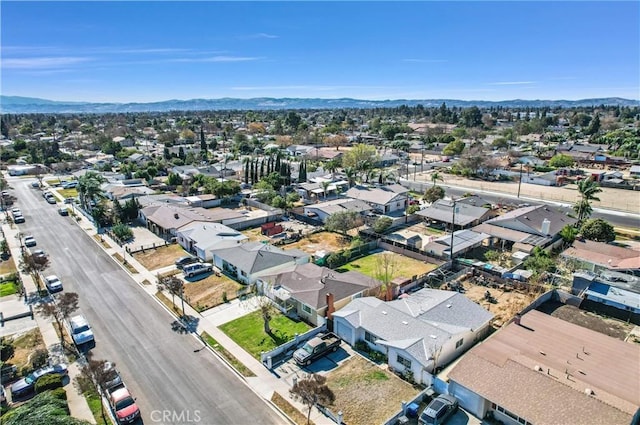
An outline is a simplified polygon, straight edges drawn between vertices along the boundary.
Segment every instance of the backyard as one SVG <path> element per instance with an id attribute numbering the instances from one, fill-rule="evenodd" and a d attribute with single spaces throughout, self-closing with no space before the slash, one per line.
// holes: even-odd
<path id="1" fill-rule="evenodd" d="M 270 238 L 261 234 L 261 229 L 262 228 L 259 227 L 255 228 L 243 230 L 242 229 L 241 233 L 248 237 L 248 241 L 250 242 L 261 241 L 268 241 L 269 239 Z"/>
<path id="2" fill-rule="evenodd" d="M 437 267 L 435 264 L 428 263 L 410 258 L 399 254 L 388 251 L 381 251 L 350 262 L 337 269 L 338 272 L 342 272 L 354 270 L 374 278 L 380 274 L 379 268 L 381 255 L 385 253 L 391 256 L 389 263 L 393 266 L 393 277 L 401 277 L 410 278 L 416 275 L 421 275 L 433 270 Z"/>
<path id="3" fill-rule="evenodd" d="M 237 298 L 237 291 L 245 287 L 223 275 L 219 276 L 212 274 L 205 278 L 197 281 L 191 282 L 187 281 L 184 286 L 184 290 L 186 301 L 195 309 L 200 312 L 221 304 L 227 300 L 231 300 Z"/>
<path id="4" fill-rule="evenodd" d="M 11 346 L 13 347 L 13 351 L 4 364 L 5 365 L 15 365 L 19 374 L 23 367 L 30 365 L 33 358 L 33 354 L 38 350 L 42 350 L 46 351 L 46 349 L 39 329 L 36 328 L 21 334 L 16 334 L 5 337 L 5 340 L 11 341 Z"/>
<path id="5" fill-rule="evenodd" d="M 277 314 L 273 314 L 270 323 L 271 335 L 266 334 L 264 330 L 264 322 L 260 311 L 255 311 L 218 327 L 229 337 L 255 358 L 260 359 L 261 352 L 267 352 L 293 339 L 296 333 L 301 335 L 312 328 L 302 321 L 295 321 L 278 312 Z"/>
<path id="6" fill-rule="evenodd" d="M 318 251 L 336 252 L 346 248 L 349 246 L 349 242 L 345 242 L 343 237 L 337 233 L 327 232 L 318 232 L 305 237 L 299 241 L 285 246 L 284 249 L 292 249 L 296 248 L 313 255 Z"/>
<path id="7" fill-rule="evenodd" d="M 327 406 L 335 413 L 342 411 L 344 415 L 344 422 L 353 425 L 376 423 L 382 423 L 401 409 L 401 402 L 413 399 L 420 392 L 410 384 L 388 371 L 366 360 L 358 355 L 354 355 L 351 359 L 347 360 L 338 368 L 327 375 L 327 383 L 336 396 L 333 406 Z"/>
<path id="8" fill-rule="evenodd" d="M 188 254 L 179 244 L 173 244 L 155 248 L 137 252 L 132 255 L 139 262 L 148 270 L 153 270 L 172 265 L 177 258 L 188 255 Z"/>

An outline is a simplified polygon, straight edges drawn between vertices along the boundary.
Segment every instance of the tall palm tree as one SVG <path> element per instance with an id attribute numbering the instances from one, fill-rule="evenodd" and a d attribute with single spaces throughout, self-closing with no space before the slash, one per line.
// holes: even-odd
<path id="1" fill-rule="evenodd" d="M 107 181 L 101 174 L 91 171 L 85 174 L 78 179 L 78 184 L 77 188 L 81 204 L 84 209 L 86 209 L 94 199 L 102 196 L 101 184 Z"/>
<path id="2" fill-rule="evenodd" d="M 581 198 L 574 206 L 574 209 L 578 215 L 579 222 L 581 222 L 588 218 L 592 211 L 590 201 L 601 201 L 595 195 L 603 191 L 602 190 L 596 181 L 589 179 L 580 180 L 577 185 Z"/>
<path id="3" fill-rule="evenodd" d="M 325 199 L 327 198 L 327 190 L 331 182 L 327 181 L 322 181 L 321 184 L 323 190 L 323 194 Z"/>
<path id="4" fill-rule="evenodd" d="M 445 182 L 444 181 L 444 180 L 442 176 L 441 176 L 439 172 L 433 172 L 431 175 L 431 180 L 433 184 L 433 186 L 436 186 L 436 182 L 439 181 Z"/>
<path id="5" fill-rule="evenodd" d="M 344 172 L 346 179 L 347 179 L 349 188 L 351 188 L 355 183 L 356 175 L 356 171 L 351 167 L 346 167 L 344 168 Z"/>

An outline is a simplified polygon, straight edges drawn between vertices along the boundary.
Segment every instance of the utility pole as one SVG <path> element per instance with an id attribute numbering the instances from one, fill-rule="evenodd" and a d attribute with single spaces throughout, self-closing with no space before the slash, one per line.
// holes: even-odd
<path id="1" fill-rule="evenodd" d="M 522 175 L 523 169 L 522 171 L 523 165 L 524 164 L 520 163 L 520 174 L 518 187 L 517 198 L 521 197 L 520 196 L 521 185 Z"/>
<path id="2" fill-rule="evenodd" d="M 455 221 L 456 205 L 456 201 L 452 196 L 452 225 L 451 232 L 450 251 L 451 267 L 451 271 L 455 270 L 454 269 L 454 243 Z"/>

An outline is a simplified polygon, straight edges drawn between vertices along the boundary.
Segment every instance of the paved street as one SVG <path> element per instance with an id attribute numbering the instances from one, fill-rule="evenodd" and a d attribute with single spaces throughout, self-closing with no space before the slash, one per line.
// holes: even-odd
<path id="1" fill-rule="evenodd" d="M 146 423 L 185 423 L 199 416 L 201 424 L 219 424 L 284 423 L 283 419 L 266 404 L 220 360 L 203 352 L 194 352 L 202 345 L 191 336 L 175 333 L 171 328 L 172 317 L 157 303 L 150 299 L 136 283 L 68 217 L 62 217 L 57 214 L 56 207 L 45 202 L 40 191 L 29 188 L 30 179 L 11 179 L 10 183 L 19 199 L 18 204 L 26 218 L 26 223 L 19 225 L 22 234 L 34 234 L 39 246 L 50 254 L 51 265 L 47 272 L 57 274 L 63 282 L 66 291 L 76 291 L 80 296 L 80 308 L 94 328 L 96 339 L 95 357 L 114 361 L 137 400 Z"/>

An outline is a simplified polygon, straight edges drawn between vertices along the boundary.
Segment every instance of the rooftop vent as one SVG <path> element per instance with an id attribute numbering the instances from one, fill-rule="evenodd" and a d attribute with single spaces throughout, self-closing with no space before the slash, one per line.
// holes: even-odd
<path id="1" fill-rule="evenodd" d="M 593 389 L 592 391 L 590 388 L 586 388 L 585 390 L 585 394 L 590 395 L 594 395 Z"/>
<path id="2" fill-rule="evenodd" d="M 402 321 L 402 324 L 407 325 L 408 325 L 408 322 L 406 321 Z"/>
<path id="3" fill-rule="evenodd" d="M 538 372 L 542 371 L 542 369 L 539 365 L 535 365 L 534 368 L 534 370 Z"/>
<path id="4" fill-rule="evenodd" d="M 385 315 L 388 313 L 385 311 L 380 312 Z"/>
<path id="5" fill-rule="evenodd" d="M 447 308 L 451 308 L 453 306 L 451 304 L 447 304 L 446 306 Z"/>
<path id="6" fill-rule="evenodd" d="M 174 218 L 177 219 L 179 218 L 179 214 L 178 213 L 174 213 Z"/>
<path id="7" fill-rule="evenodd" d="M 432 335 L 429 336 L 433 339 L 437 339 L 437 336 L 432 334 Z"/>

